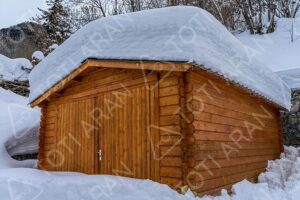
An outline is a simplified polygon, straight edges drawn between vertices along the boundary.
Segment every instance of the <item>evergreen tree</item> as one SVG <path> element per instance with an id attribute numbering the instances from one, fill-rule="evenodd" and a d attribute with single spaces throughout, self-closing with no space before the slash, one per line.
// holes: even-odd
<path id="1" fill-rule="evenodd" d="M 35 20 L 43 26 L 47 32 L 49 36 L 45 42 L 45 48 L 48 48 L 50 45 L 55 44 L 60 44 L 68 38 L 72 32 L 72 29 L 70 23 L 69 13 L 69 9 L 63 5 L 63 0 L 47 0 L 46 2 L 48 6 L 48 9 L 44 10 L 39 8 L 42 14 L 35 19 Z M 43 52 L 46 53 L 48 52 Z"/>

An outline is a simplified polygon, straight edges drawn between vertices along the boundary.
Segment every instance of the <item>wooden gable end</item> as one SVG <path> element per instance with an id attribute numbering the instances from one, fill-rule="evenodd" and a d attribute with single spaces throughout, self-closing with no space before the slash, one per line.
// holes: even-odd
<path id="1" fill-rule="evenodd" d="M 55 85 L 34 101 L 30 103 L 31 107 L 34 107 L 40 104 L 47 99 L 64 88 L 69 84 L 70 84 L 73 79 L 85 71 L 91 68 L 97 68 L 101 67 L 108 68 L 131 69 L 151 70 L 156 71 L 162 71 L 183 72 L 187 71 L 193 66 L 190 64 L 179 62 L 166 62 L 144 61 L 129 61 L 123 60 L 125 61 L 115 60 L 101 60 L 87 59 L 81 66 L 71 73 L 66 77 Z"/>

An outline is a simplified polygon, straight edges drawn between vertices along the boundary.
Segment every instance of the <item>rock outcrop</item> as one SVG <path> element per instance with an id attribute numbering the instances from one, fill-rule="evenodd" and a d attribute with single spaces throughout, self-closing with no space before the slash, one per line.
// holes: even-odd
<path id="1" fill-rule="evenodd" d="M 0 30 L 0 54 L 4 55 L 10 58 L 26 58 L 31 60 L 32 53 L 43 48 L 44 39 L 48 35 L 42 26 L 32 22 L 25 22 L 27 23 L 22 23 L 12 27 L 3 29 Z"/>
<path id="2" fill-rule="evenodd" d="M 282 112 L 281 117 L 282 121 L 282 125 L 284 137 L 284 144 L 287 145 L 300 146 L 300 89 L 294 89 L 296 90 L 292 90 L 292 107 L 290 111 L 291 112 Z"/>

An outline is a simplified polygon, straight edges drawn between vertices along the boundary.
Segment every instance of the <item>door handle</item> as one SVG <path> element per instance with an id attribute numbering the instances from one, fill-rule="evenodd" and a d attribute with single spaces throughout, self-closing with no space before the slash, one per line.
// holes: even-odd
<path id="1" fill-rule="evenodd" d="M 102 161 L 102 151 L 101 148 L 98 152 L 99 161 Z"/>

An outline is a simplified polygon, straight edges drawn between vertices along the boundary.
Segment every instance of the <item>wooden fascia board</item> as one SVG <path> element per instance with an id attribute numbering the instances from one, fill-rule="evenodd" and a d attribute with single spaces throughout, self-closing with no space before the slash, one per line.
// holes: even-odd
<path id="1" fill-rule="evenodd" d="M 179 62 L 174 62 L 154 61 L 139 61 L 109 60 L 98 60 L 90 59 L 89 61 L 88 59 L 89 66 L 94 67 L 118 68 L 131 69 L 149 70 L 158 71 L 168 71 L 181 72 L 185 72 L 189 70 L 192 66 L 192 64 L 185 63 Z"/>
<path id="2" fill-rule="evenodd" d="M 31 107 L 34 107 L 38 105 L 48 98 L 53 94 L 63 88 L 66 84 L 77 76 L 82 72 L 88 68 L 89 66 L 87 62 L 86 62 L 81 65 L 81 66 L 66 77 L 61 81 L 59 82 L 42 95 L 31 103 Z"/>
<path id="3" fill-rule="evenodd" d="M 68 83 L 85 70 L 90 67 L 98 67 L 113 68 L 136 69 L 146 70 L 163 71 L 171 71 L 184 72 L 189 70 L 192 66 L 191 64 L 183 63 L 162 62 L 146 61 L 133 61 L 111 60 L 100 60 L 88 59 L 77 69 L 71 73 L 61 81 L 55 85 L 42 95 L 31 103 L 31 107 L 33 107 L 37 106 L 48 98 L 55 93 L 65 87 Z"/>

